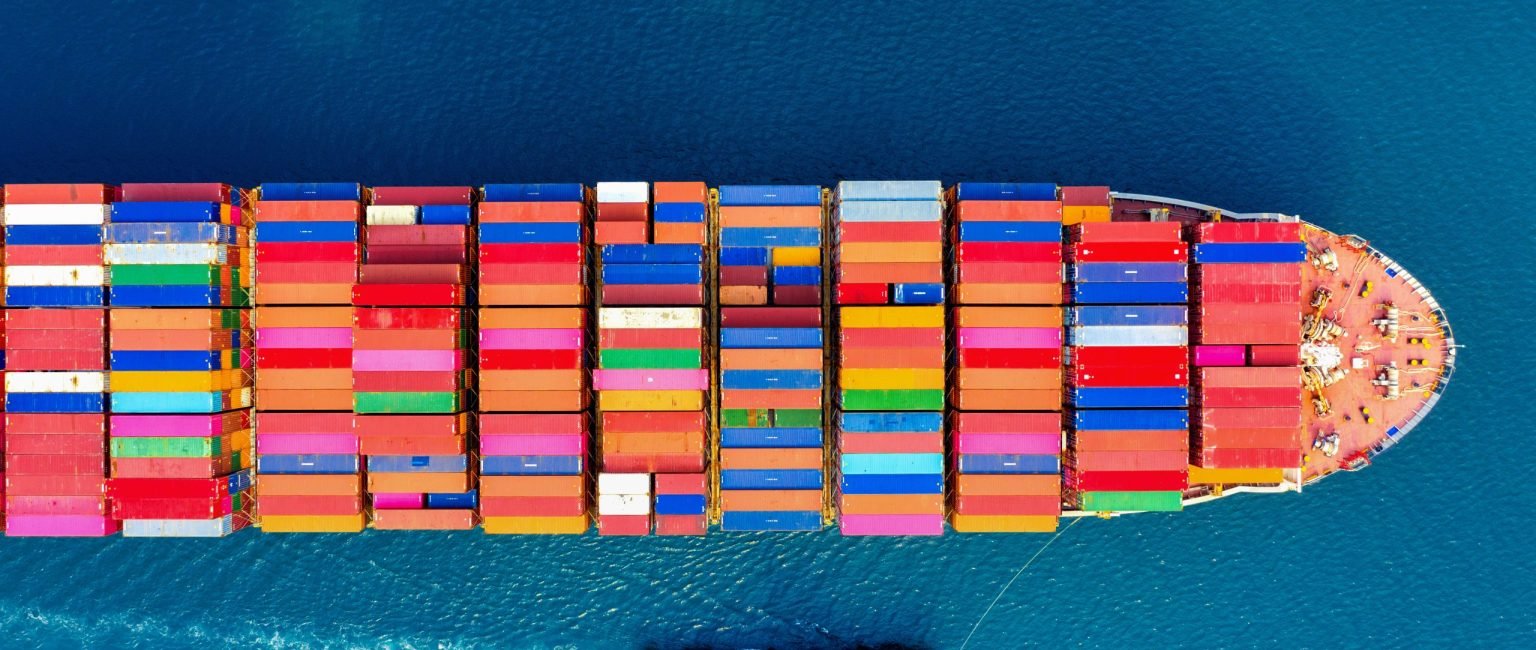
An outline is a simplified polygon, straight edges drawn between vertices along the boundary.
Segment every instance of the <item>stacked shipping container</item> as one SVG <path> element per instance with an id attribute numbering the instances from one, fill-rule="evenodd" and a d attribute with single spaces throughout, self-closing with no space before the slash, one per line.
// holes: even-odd
<path id="1" fill-rule="evenodd" d="M 824 372 L 822 232 L 824 212 L 820 186 L 727 186 L 719 188 L 719 298 L 724 307 L 720 315 L 720 417 L 719 486 L 722 530 L 812 531 L 821 528 L 824 505 L 825 444 L 823 414 Z"/>
<path id="2" fill-rule="evenodd" d="M 938 181 L 844 181 L 837 186 L 832 223 L 836 230 L 835 253 L 840 349 L 838 377 L 839 528 L 844 535 L 942 535 L 944 519 L 944 466 L 943 419 L 945 376 L 945 322 L 942 259 L 942 191 Z"/>
<path id="3" fill-rule="evenodd" d="M 264 532 L 359 532 L 366 526 L 359 439 L 353 425 L 353 292 L 361 256 L 360 229 L 364 205 L 363 187 L 352 183 L 273 183 L 262 185 L 255 211 L 254 243 L 257 266 L 254 323 L 256 327 L 256 436 L 259 509 Z"/>
<path id="4" fill-rule="evenodd" d="M 108 487 L 114 517 L 123 521 L 124 536 L 220 537 L 241 529 L 252 520 L 251 330 L 241 264 L 247 260 L 248 234 L 240 193 L 223 184 L 124 184 L 120 201 L 113 206 L 105 254 L 111 270 L 110 303 L 110 475 Z"/>
<path id="5" fill-rule="evenodd" d="M 486 534 L 582 534 L 590 528 L 589 466 L 590 438 L 587 343 L 589 339 L 588 274 L 588 192 L 579 184 L 487 185 L 478 208 L 481 238 L 479 345 L 479 427 L 480 513 Z M 531 281 L 537 285 L 510 284 Z"/>
<path id="6" fill-rule="evenodd" d="M 6 333 L 5 413 L 6 423 L 6 533 L 15 536 L 106 536 L 118 531 L 121 525 L 111 517 L 106 496 L 106 331 L 103 245 L 106 221 L 118 188 L 102 185 L 12 185 L 4 189 Z"/>
<path id="7" fill-rule="evenodd" d="M 1303 397 L 1299 361 L 1302 316 L 1301 264 L 1305 259 L 1305 244 L 1300 241 L 1300 223 L 1261 223 L 1221 222 L 1194 225 L 1196 275 L 1195 294 L 1201 304 L 1196 316 L 1194 363 L 1199 369 L 1194 448 L 1190 457 L 1199 481 L 1211 483 L 1279 483 L 1282 470 L 1300 465 Z"/>
<path id="8" fill-rule="evenodd" d="M 951 524 L 958 532 L 1048 532 L 1056 529 L 1061 509 L 1060 477 L 1062 384 L 1062 207 L 1054 184 L 1010 183 L 962 183 L 954 189 L 952 237 L 957 306 L 952 311 L 956 346 L 954 380 L 948 401 L 958 412 L 951 417 L 951 469 L 956 473 L 950 500 Z"/>
<path id="9" fill-rule="evenodd" d="M 463 530 L 474 527 L 476 499 L 469 461 L 470 419 L 467 412 L 472 377 L 467 368 L 467 344 L 473 323 L 466 322 L 472 189 L 468 187 L 375 187 L 366 208 L 362 260 L 352 297 L 353 311 L 352 347 L 354 428 L 361 455 L 366 458 L 366 482 L 373 528 Z"/>
<path id="10" fill-rule="evenodd" d="M 1083 223 L 1099 223 L 1112 221 L 1112 204 L 1110 188 L 1106 186 L 1062 186 L 1060 190 L 1060 196 L 1063 207 L 1063 223 L 1067 225 L 1075 225 Z"/>
<path id="11" fill-rule="evenodd" d="M 1067 377 L 1076 425 L 1069 439 L 1065 476 L 1069 495 L 1082 510 L 1180 510 L 1183 490 L 1188 484 L 1188 329 L 1187 286 L 1183 281 L 1188 255 L 1179 224 L 1144 222 L 1087 223 L 1072 227 L 1072 298 L 1077 305 L 1069 312 L 1071 359 Z"/>

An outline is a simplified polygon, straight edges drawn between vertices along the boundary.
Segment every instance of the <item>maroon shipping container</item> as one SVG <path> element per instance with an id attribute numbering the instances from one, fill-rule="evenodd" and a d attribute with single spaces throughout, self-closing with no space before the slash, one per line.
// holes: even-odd
<path id="1" fill-rule="evenodd" d="M 1071 470 L 1064 472 L 1067 486 L 1078 491 L 1181 491 L 1188 487 L 1187 469 L 1180 471 L 1085 471 Z"/>
<path id="2" fill-rule="evenodd" d="M 1188 451 L 1180 449 L 1162 451 L 1144 450 L 1116 451 L 1079 451 L 1074 454 L 1073 463 L 1078 472 L 1115 471 L 1155 472 L 1160 471 L 1176 472 L 1187 470 L 1189 460 Z"/>
<path id="3" fill-rule="evenodd" d="M 468 264 L 468 253 L 465 246 L 457 244 L 439 245 L 428 244 L 418 245 L 392 245 L 370 244 L 365 247 L 364 255 L 366 263 L 393 264 Z"/>
<path id="4" fill-rule="evenodd" d="M 1063 259 L 1063 248 L 1061 244 L 1053 243 L 966 242 L 956 244 L 956 261 L 963 263 L 981 262 L 1034 263 L 1060 263 Z"/>
<path id="5" fill-rule="evenodd" d="M 1300 366 L 1300 344 L 1292 345 L 1253 345 L 1248 347 L 1248 363 L 1253 366 Z"/>
<path id="6" fill-rule="evenodd" d="M 1059 434 L 1062 429 L 1062 417 L 1060 413 L 965 412 L 954 414 L 952 430 L 957 434 L 972 433 L 1040 433 Z"/>
<path id="7" fill-rule="evenodd" d="M 1068 206 L 1102 206 L 1106 207 L 1111 205 L 1110 188 L 1106 186 L 1060 186 L 1059 191 L 1062 204 Z"/>
<path id="8" fill-rule="evenodd" d="M 361 308 L 354 310 L 354 326 L 363 329 L 458 329 L 463 318 L 461 309 L 450 307 L 379 307 L 377 308 Z"/>
<path id="9" fill-rule="evenodd" d="M 1302 403 L 1302 394 L 1299 387 L 1281 388 L 1263 388 L 1249 387 L 1227 388 L 1214 388 L 1207 386 L 1200 390 L 1200 404 L 1204 407 L 1219 408 L 1228 407 L 1250 408 L 1259 407 L 1283 407 Z"/>
<path id="10" fill-rule="evenodd" d="M 226 203 L 230 202 L 232 194 L 231 186 L 219 183 L 123 183 L 120 187 L 121 201 L 128 202 L 205 202 Z"/>
<path id="11" fill-rule="evenodd" d="M 453 186 L 381 186 L 372 188 L 372 205 L 466 205 L 471 202 L 474 188 Z"/>
<path id="12" fill-rule="evenodd" d="M 809 285 L 790 285 L 788 286 L 776 286 L 772 288 L 772 303 L 780 305 L 821 305 L 821 290 L 819 286 Z"/>
<path id="13" fill-rule="evenodd" d="M 1175 222 L 1092 222 L 1075 225 L 1070 231 L 1073 242 L 1088 243 L 1121 242 L 1152 242 L 1175 243 L 1183 241 L 1182 225 Z"/>
<path id="14" fill-rule="evenodd" d="M 458 264 L 368 264 L 357 268 L 357 282 L 365 284 L 464 284 L 468 281 L 467 266 Z M 268 267 L 264 265 L 261 270 L 264 274 Z"/>
<path id="15" fill-rule="evenodd" d="M 822 322 L 820 309 L 815 307 L 721 307 L 720 312 L 720 324 L 722 328 L 820 328 Z"/>
<path id="16" fill-rule="evenodd" d="M 1301 296 L 1301 283 L 1291 284 L 1206 284 L 1199 287 L 1196 293 L 1195 302 L 1208 303 L 1235 303 L 1250 304 L 1271 303 L 1300 304 Z"/>
<path id="17" fill-rule="evenodd" d="M 1196 464 L 1201 467 L 1215 469 L 1260 468 L 1299 468 L 1301 452 L 1298 448 L 1275 449 L 1247 449 L 1225 448 L 1203 450 L 1196 459 Z"/>
<path id="18" fill-rule="evenodd" d="M 379 245 L 404 245 L 467 246 L 469 240 L 468 233 L 468 226 L 458 225 L 371 225 L 365 227 L 363 231 L 364 243 L 371 247 Z"/>
<path id="19" fill-rule="evenodd" d="M 566 263 L 583 264 L 585 259 L 585 245 L 577 243 L 550 243 L 528 244 L 483 243 L 478 245 L 479 259 L 482 264 L 510 264 L 515 263 L 538 264 L 562 264 Z"/>
<path id="20" fill-rule="evenodd" d="M 1213 367 L 1200 369 L 1200 384 L 1205 388 L 1271 387 L 1300 389 L 1302 373 L 1301 368 L 1287 367 Z"/>
<path id="21" fill-rule="evenodd" d="M 1301 240 L 1300 223 L 1256 222 L 1237 222 L 1228 221 L 1222 222 L 1196 224 L 1196 241 L 1204 243 L 1259 243 L 1296 242 Z"/>
<path id="22" fill-rule="evenodd" d="M 662 285 L 617 285 L 609 284 L 602 287 L 601 302 L 606 305 L 667 305 L 700 306 L 704 304 L 702 284 Z"/>
<path id="23" fill-rule="evenodd" d="M 1072 248 L 1073 260 L 1081 262 L 1186 262 L 1188 258 L 1188 248 L 1186 244 L 1178 243 L 1146 242 L 1112 242 L 1108 243 L 1075 243 Z"/>
<path id="24" fill-rule="evenodd" d="M 768 282 L 768 268 L 763 266 L 721 266 L 719 270 L 719 280 L 721 285 L 732 286 L 766 286 Z"/>
<path id="25" fill-rule="evenodd" d="M 1302 408 L 1298 406 L 1268 408 L 1201 408 L 1199 415 L 1203 429 L 1245 428 L 1299 427 L 1302 422 Z"/>
<path id="26" fill-rule="evenodd" d="M 1301 282 L 1301 265 L 1297 264 L 1232 264 L 1196 265 L 1195 269 L 1198 282 L 1203 285 L 1210 284 L 1297 284 Z"/>

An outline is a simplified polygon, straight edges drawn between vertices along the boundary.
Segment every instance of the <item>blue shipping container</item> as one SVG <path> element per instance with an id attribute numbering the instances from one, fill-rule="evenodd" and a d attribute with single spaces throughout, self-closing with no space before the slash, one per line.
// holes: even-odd
<path id="1" fill-rule="evenodd" d="M 701 223 L 705 222 L 706 206 L 700 203 L 658 203 L 654 205 L 653 220 L 657 223 Z"/>
<path id="2" fill-rule="evenodd" d="M 943 414 L 936 412 L 845 412 L 840 414 L 839 425 L 841 430 L 847 432 L 868 432 L 873 433 L 896 432 L 941 432 L 943 423 Z"/>
<path id="3" fill-rule="evenodd" d="M 1189 426 L 1189 419 L 1187 410 L 1076 410 L 1073 414 L 1075 428 L 1079 430 L 1187 430 Z"/>
<path id="4" fill-rule="evenodd" d="M 1111 304 L 1159 304 L 1188 302 L 1188 285 L 1184 283 L 1155 283 L 1127 282 L 1125 283 L 1096 283 L 1071 285 L 1071 301 L 1078 303 Z"/>
<path id="5" fill-rule="evenodd" d="M 888 475 L 862 474 L 850 475 L 846 474 L 841 477 L 840 488 L 844 494 L 943 494 L 943 476 L 938 474 L 910 474 Z"/>
<path id="6" fill-rule="evenodd" d="M 667 285 L 700 284 L 703 280 L 702 266 L 698 264 L 605 264 L 602 268 L 602 282 L 606 284 L 621 285 Z"/>
<path id="7" fill-rule="evenodd" d="M 822 389 L 822 371 L 816 370 L 732 370 L 721 371 L 720 387 L 724 389 L 752 390 L 797 389 Z"/>
<path id="8" fill-rule="evenodd" d="M 688 244 L 608 244 L 601 247 L 601 259 L 606 264 L 698 264 L 703 262 L 703 246 Z"/>
<path id="9" fill-rule="evenodd" d="M 107 226 L 106 241 L 113 243 L 143 243 L 147 244 L 170 243 L 215 243 L 232 244 L 236 243 L 236 230 L 231 226 L 214 223 L 114 223 Z"/>
<path id="10" fill-rule="evenodd" d="M 6 286 L 5 290 L 6 306 L 13 308 L 28 307 L 100 307 L 105 305 L 105 290 L 101 287 L 82 287 Z"/>
<path id="11" fill-rule="evenodd" d="M 823 347 L 823 331 L 819 328 L 722 328 L 720 336 L 720 347 L 730 349 L 814 349 Z"/>
<path id="12" fill-rule="evenodd" d="M 256 467 L 259 474 L 356 474 L 359 470 L 359 456 L 350 454 L 312 454 L 298 455 L 276 454 L 262 454 L 257 459 Z"/>
<path id="13" fill-rule="evenodd" d="M 580 475 L 583 471 L 583 456 L 576 455 L 572 456 L 481 456 L 481 475 L 505 476 L 522 475 Z"/>
<path id="14" fill-rule="evenodd" d="M 329 201 L 362 201 L 362 185 L 355 183 L 331 182 L 322 183 L 264 183 L 260 185 L 260 200 L 277 201 L 293 201 L 297 200 L 310 201 L 324 200 Z"/>
<path id="15" fill-rule="evenodd" d="M 185 285 L 122 285 L 109 288 L 110 304 L 114 306 L 143 307 L 214 307 L 224 305 L 221 287 Z"/>
<path id="16" fill-rule="evenodd" d="M 1040 243 L 1059 243 L 1062 238 L 1062 224 L 1053 222 L 972 222 L 960 222 L 958 229 L 959 241 L 964 242 Z"/>
<path id="17" fill-rule="evenodd" d="M 584 185 L 577 183 L 554 183 L 552 184 L 488 184 L 483 187 L 483 201 L 488 202 L 583 202 L 585 198 Z"/>
<path id="18" fill-rule="evenodd" d="M 477 491 L 473 490 L 463 493 L 429 493 L 425 495 L 425 506 L 430 509 L 474 509 L 477 505 Z"/>
<path id="19" fill-rule="evenodd" d="M 105 393 L 34 393 L 8 392 L 4 399 L 7 413 L 105 413 Z"/>
<path id="20" fill-rule="evenodd" d="M 110 220 L 114 223 L 187 222 L 207 222 L 218 223 L 221 218 L 220 204 L 209 202 L 120 202 L 112 205 Z"/>
<path id="21" fill-rule="evenodd" d="M 720 229 L 720 246 L 727 246 L 802 247 L 821 246 L 821 229 L 817 227 L 733 227 Z"/>
<path id="22" fill-rule="evenodd" d="M 1300 263 L 1305 261 L 1306 245 L 1300 242 L 1294 243 L 1204 243 L 1194 245 L 1193 261 L 1198 264 L 1231 263 Z"/>
<path id="23" fill-rule="evenodd" d="M 805 532 L 821 530 L 822 525 L 822 514 L 818 511 L 727 511 L 721 513 L 721 527 L 722 531 L 741 532 Z"/>
<path id="24" fill-rule="evenodd" d="M 360 231 L 359 224 L 352 222 L 261 222 L 256 224 L 253 237 L 257 242 L 268 243 L 346 242 L 358 242 Z"/>
<path id="25" fill-rule="evenodd" d="M 945 289 L 943 284 L 931 283 L 894 284 L 893 300 L 895 304 L 920 305 L 936 305 L 945 303 Z"/>
<path id="26" fill-rule="evenodd" d="M 88 245 L 104 243 L 105 228 L 100 225 L 16 225 L 4 227 L 7 246 L 24 245 Z"/>
<path id="27" fill-rule="evenodd" d="M 1058 474 L 1060 470 L 1059 458 L 1054 455 L 983 454 L 963 454 L 958 457 L 961 474 Z"/>
<path id="28" fill-rule="evenodd" d="M 479 226 L 479 238 L 481 244 L 514 243 L 578 243 L 582 241 L 582 224 L 576 223 L 484 223 Z"/>
<path id="29" fill-rule="evenodd" d="M 772 270 L 772 282 L 777 286 L 819 286 L 821 282 L 821 268 L 817 266 L 775 266 Z"/>
<path id="30" fill-rule="evenodd" d="M 121 371 L 197 371 L 222 369 L 221 352 L 217 351 L 183 350 L 171 351 L 113 351 L 109 353 L 109 369 Z"/>
<path id="31" fill-rule="evenodd" d="M 654 513 L 658 515 L 704 515 L 706 506 L 706 495 L 694 495 L 662 494 L 655 497 Z"/>
<path id="32" fill-rule="evenodd" d="M 769 262 L 769 249 L 765 247 L 722 247 L 719 254 L 719 264 L 723 266 L 767 266 Z"/>
<path id="33" fill-rule="evenodd" d="M 1129 282 L 1184 283 L 1188 281 L 1188 265 L 1181 263 L 1118 263 L 1093 262 L 1075 264 L 1072 269 L 1072 277 L 1077 282 L 1089 283 L 1100 282 Z"/>
<path id="34" fill-rule="evenodd" d="M 728 185 L 718 187 L 720 206 L 821 206 L 822 188 L 814 185 Z"/>
<path id="35" fill-rule="evenodd" d="M 1057 201 L 1057 186 L 1053 183 L 992 183 L 962 182 L 957 185 L 956 200 L 1001 201 Z"/>
<path id="36" fill-rule="evenodd" d="M 727 427 L 720 430 L 720 444 L 722 448 L 819 448 L 823 446 L 823 432 L 821 428 L 807 427 Z"/>
<path id="37" fill-rule="evenodd" d="M 1080 408 L 1184 408 L 1189 406 L 1189 392 L 1187 388 L 1167 387 L 1093 387 L 1073 389 L 1074 405 Z"/>
<path id="38" fill-rule="evenodd" d="M 823 471 L 812 469 L 778 470 L 720 470 L 721 489 L 734 490 L 817 490 L 822 489 Z"/>
<path id="39" fill-rule="evenodd" d="M 467 471 L 468 467 L 467 455 L 404 456 L 390 455 L 369 455 L 367 459 L 367 469 L 371 472 L 446 472 L 453 473 Z"/>
<path id="40" fill-rule="evenodd" d="M 421 224 L 426 225 L 468 225 L 472 224 L 471 208 L 467 205 L 426 205 L 421 207 Z"/>
<path id="41" fill-rule="evenodd" d="M 1095 326 L 1170 325 L 1188 325 L 1188 308 L 1183 306 L 1084 306 L 1072 308 L 1069 313 L 1071 325 Z"/>

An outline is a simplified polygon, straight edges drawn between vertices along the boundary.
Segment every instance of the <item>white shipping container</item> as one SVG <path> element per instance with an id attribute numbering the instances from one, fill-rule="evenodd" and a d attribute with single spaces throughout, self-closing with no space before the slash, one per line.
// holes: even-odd
<path id="1" fill-rule="evenodd" d="M 650 199 L 650 187 L 648 182 L 598 182 L 595 187 L 597 203 L 648 203 Z"/>
<path id="2" fill-rule="evenodd" d="M 226 244 L 200 243 L 190 244 L 119 244 L 111 243 L 105 245 L 105 255 L 107 264 L 227 264 L 230 246 Z"/>
<path id="3" fill-rule="evenodd" d="M 105 204 L 11 204 L 3 207 L 4 225 L 101 225 L 107 222 L 111 207 Z"/>
<path id="4" fill-rule="evenodd" d="M 841 181 L 835 189 L 834 198 L 839 201 L 936 201 L 940 199 L 942 191 L 942 182 L 936 181 Z"/>
<path id="5" fill-rule="evenodd" d="M 7 392 L 51 393 L 104 393 L 107 387 L 106 372 L 41 372 L 33 371 L 19 372 L 13 371 L 7 373 L 4 381 Z"/>
<path id="6" fill-rule="evenodd" d="M 68 266 L 9 266 L 4 269 L 5 283 L 10 286 L 42 286 L 57 287 L 80 286 L 103 286 L 105 282 L 105 266 L 70 265 Z"/>
<path id="7" fill-rule="evenodd" d="M 598 515 L 648 515 L 651 511 L 651 501 L 648 495 L 610 494 L 601 494 L 598 498 Z"/>
<path id="8" fill-rule="evenodd" d="M 599 313 L 599 327 L 607 329 L 683 328 L 702 328 L 702 308 L 613 308 L 603 307 Z"/>
<path id="9" fill-rule="evenodd" d="M 366 207 L 365 221 L 366 225 L 413 225 L 419 222 L 420 207 L 407 205 L 371 205 Z"/>
<path id="10" fill-rule="evenodd" d="M 855 201 L 840 203 L 834 211 L 833 222 L 937 222 L 942 220 L 942 205 L 937 201 Z"/>
<path id="11" fill-rule="evenodd" d="M 1187 326 L 1136 326 L 1074 326 L 1069 330 L 1068 345 L 1082 347 L 1107 346 L 1142 347 L 1151 346 L 1187 346 L 1189 339 Z"/>
<path id="12" fill-rule="evenodd" d="M 598 473 L 598 494 L 625 495 L 649 495 L 651 491 L 651 475 L 644 473 Z"/>
<path id="13" fill-rule="evenodd" d="M 121 532 L 124 537 L 167 537 L 212 538 L 227 536 L 233 532 L 233 519 L 230 514 L 216 519 L 198 520 L 154 519 L 132 520 L 123 520 Z"/>

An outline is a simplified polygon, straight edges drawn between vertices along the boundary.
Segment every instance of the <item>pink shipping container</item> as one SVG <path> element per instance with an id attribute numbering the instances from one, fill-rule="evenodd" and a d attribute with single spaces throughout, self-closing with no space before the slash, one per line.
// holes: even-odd
<path id="1" fill-rule="evenodd" d="M 1227 366 L 1243 366 L 1246 358 L 1246 347 L 1241 345 L 1196 345 L 1193 351 L 1194 365 L 1198 367 Z"/>
<path id="2" fill-rule="evenodd" d="M 9 515 L 6 520 L 6 535 L 14 537 L 43 536 L 48 537 L 102 537 L 117 533 L 120 528 L 119 522 L 107 516 L 87 515 Z"/>
<path id="3" fill-rule="evenodd" d="M 508 456 L 550 456 L 583 455 L 587 450 L 587 436 L 583 434 L 481 434 L 480 439 L 480 454 L 485 455 Z"/>
<path id="4" fill-rule="evenodd" d="M 303 349 L 352 348 L 352 328 L 326 328 L 312 327 L 310 328 L 257 328 L 255 338 L 256 346 L 263 348 L 298 348 Z"/>
<path id="5" fill-rule="evenodd" d="M 968 433 L 956 434 L 958 451 L 963 454 L 1013 454 L 1046 455 L 1060 454 L 1061 448 L 1060 434 Z"/>
<path id="6" fill-rule="evenodd" d="M 109 425 L 111 437 L 204 437 L 221 435 L 227 431 L 226 418 L 221 415 L 130 415 L 116 414 L 111 416 Z M 230 424 L 234 425 L 236 430 L 251 427 L 248 411 L 244 416 L 230 420 Z"/>
<path id="7" fill-rule="evenodd" d="M 1226 221 L 1214 223 L 1201 223 L 1196 226 L 1195 241 L 1206 243 L 1252 243 L 1295 242 L 1300 241 L 1300 223 L 1258 222 L 1240 222 Z"/>
<path id="8" fill-rule="evenodd" d="M 360 371 L 443 371 L 460 370 L 465 368 L 463 350 L 353 350 L 353 369 Z"/>
<path id="9" fill-rule="evenodd" d="M 964 327 L 957 330 L 957 346 L 965 348 L 1043 348 L 1060 347 L 1063 342 L 1063 333 L 1061 328 L 988 328 Z"/>
<path id="10" fill-rule="evenodd" d="M 1074 241 L 1090 242 L 1183 242 L 1182 226 L 1174 222 L 1091 222 L 1081 224 L 1072 229 Z"/>
<path id="11" fill-rule="evenodd" d="M 256 438 L 257 454 L 359 454 L 360 444 L 357 436 L 351 433 L 319 434 L 287 434 L 264 432 Z"/>
<path id="12" fill-rule="evenodd" d="M 944 516 L 940 514 L 906 515 L 863 515 L 841 514 L 838 523 L 841 534 L 846 536 L 865 535 L 878 535 L 882 536 L 899 535 L 943 535 Z"/>
<path id="13" fill-rule="evenodd" d="M 688 369 L 673 369 L 667 370 L 658 369 L 654 370 L 593 370 L 593 387 L 597 390 L 707 390 L 709 386 L 709 371 L 705 369 L 692 370 Z"/>
<path id="14" fill-rule="evenodd" d="M 417 493 L 371 493 L 373 507 L 379 509 L 421 509 L 425 507 L 425 495 Z"/>
<path id="15" fill-rule="evenodd" d="M 584 340 L 583 329 L 486 329 L 480 331 L 480 349 L 507 349 L 511 350 L 524 349 L 538 350 L 557 349 L 582 349 Z"/>

